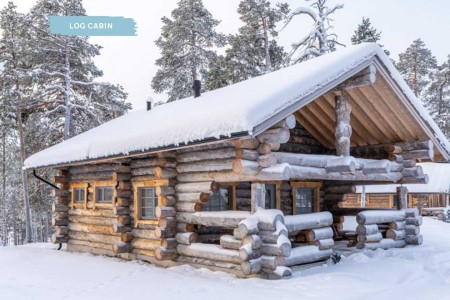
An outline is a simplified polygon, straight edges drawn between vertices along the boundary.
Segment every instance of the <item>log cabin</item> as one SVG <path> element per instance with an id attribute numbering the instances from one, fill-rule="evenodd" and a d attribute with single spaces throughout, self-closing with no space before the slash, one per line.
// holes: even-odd
<path id="1" fill-rule="evenodd" d="M 429 182 L 425 184 L 407 184 L 403 185 L 408 189 L 408 207 L 412 208 L 417 207 L 421 214 L 425 215 L 434 212 L 442 212 L 449 204 L 450 178 L 450 164 L 444 163 L 418 163 L 417 166 L 421 168 L 423 172 L 429 176 Z M 352 208 L 356 207 L 375 208 L 395 208 L 397 205 L 397 199 L 396 188 L 400 185 L 396 184 L 388 184 L 384 185 L 379 185 L 357 186 L 356 190 L 356 194 L 348 195 L 347 199 L 339 205 L 343 208 Z"/>
<path id="2" fill-rule="evenodd" d="M 440 130 L 415 97 L 384 52 L 376 44 L 363 44 L 344 49 L 223 88 L 142 111 L 132 112 L 31 156 L 26 160 L 24 169 L 52 168 L 59 173 L 54 177 L 54 243 L 67 243 L 67 250 L 141 260 L 164 266 L 187 264 L 232 272 L 241 276 L 263 275 L 277 279 L 291 274 L 291 267 L 329 258 L 333 251 L 334 239 L 342 229 L 343 215 L 350 213 L 338 206 L 350 194 L 355 192 L 356 185 L 426 183 L 428 178 L 416 161 L 449 161 L 450 145 Z M 383 211 L 357 211 L 357 249 L 369 249 L 398 247 L 421 244 L 420 221 L 417 211 L 406 208 L 407 191 L 399 187 L 399 210 Z"/>

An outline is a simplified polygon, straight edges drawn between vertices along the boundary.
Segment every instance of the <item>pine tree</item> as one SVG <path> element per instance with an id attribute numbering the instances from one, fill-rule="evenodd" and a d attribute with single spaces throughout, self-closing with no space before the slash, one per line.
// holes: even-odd
<path id="1" fill-rule="evenodd" d="M 353 36 L 351 37 L 351 41 L 353 45 L 354 45 L 366 42 L 377 43 L 378 43 L 381 48 L 385 47 L 377 42 L 379 42 L 381 38 L 381 32 L 378 32 L 372 25 L 369 18 L 367 18 L 363 17 L 362 21 L 358 26 L 358 27 L 355 31 Z M 390 53 L 387 49 L 383 51 L 388 55 L 390 55 Z"/>
<path id="2" fill-rule="evenodd" d="M 156 60 L 156 64 L 159 68 L 151 83 L 152 88 L 158 93 L 168 92 L 168 101 L 173 101 L 190 96 L 194 93 L 192 88 L 194 80 L 198 80 L 201 76 L 206 77 L 208 65 L 217 59 L 217 55 L 212 49 L 215 47 L 220 47 L 224 46 L 226 42 L 226 38 L 223 34 L 217 33 L 215 29 L 220 22 L 212 17 L 210 13 L 203 5 L 202 0 L 180 0 L 177 7 L 171 13 L 172 19 L 165 17 L 162 18 L 163 25 L 161 35 L 155 43 L 159 48 L 161 52 L 161 57 Z"/>
<path id="3" fill-rule="evenodd" d="M 26 156 L 25 150 L 24 129 L 24 122 L 34 89 L 33 88 L 31 75 L 32 71 L 31 67 L 32 53 L 28 43 L 30 39 L 29 27 L 23 22 L 24 16 L 16 11 L 16 6 L 11 1 L 0 13 L 0 28 L 2 32 L 2 37 L 0 41 L 0 64 L 3 64 L 3 69 L 1 74 L 3 86 L 2 93 L 2 98 L 10 102 L 11 108 L 7 115 L 14 115 L 15 125 L 18 135 L 18 141 L 20 157 L 20 161 L 22 166 Z M 31 211 L 30 207 L 28 183 L 26 172 L 21 170 L 22 186 L 22 194 L 24 203 L 26 230 L 24 242 L 28 243 L 32 241 L 31 222 Z"/>
<path id="4" fill-rule="evenodd" d="M 430 76 L 431 81 L 429 85 L 427 86 L 424 98 L 425 105 L 428 110 L 438 125 L 447 137 L 450 138 L 450 55 L 449 55 L 446 62 L 435 70 Z"/>
<path id="5" fill-rule="evenodd" d="M 87 15 L 80 0 L 66 0 L 56 1 L 40 0 L 32 9 L 27 20 L 32 32 L 33 62 L 40 92 L 37 98 L 45 100 L 45 106 L 40 108 L 43 118 L 47 118 L 54 122 L 55 129 L 60 127 L 60 120 L 64 120 L 64 127 L 63 136 L 58 138 L 55 142 L 62 138 L 66 139 L 99 125 L 126 112 L 131 106 L 125 102 L 126 94 L 121 86 L 94 81 L 103 75 L 102 71 L 97 68 L 93 62 L 93 58 L 100 54 L 101 46 L 90 44 L 88 37 L 52 35 L 49 31 L 48 16 L 63 15 L 69 16 L 74 15 Z M 39 108 L 39 102 L 34 105 Z"/>
<path id="6" fill-rule="evenodd" d="M 285 23 L 285 27 L 290 23 L 295 16 L 300 15 L 307 15 L 313 20 L 314 24 L 312 30 L 300 40 L 292 44 L 293 49 L 291 51 L 289 56 L 293 64 L 334 51 L 337 45 L 344 46 L 344 45 L 337 41 L 337 35 L 330 30 L 334 28 L 330 24 L 332 20 L 331 17 L 336 11 L 343 8 L 343 4 L 338 4 L 331 8 L 325 5 L 327 0 L 305 0 L 314 2 L 308 7 L 300 7 L 294 10 L 288 17 Z"/>
<path id="7" fill-rule="evenodd" d="M 275 39 L 278 35 L 276 28 L 277 23 L 284 19 L 288 13 L 289 9 L 287 4 L 278 4 L 273 8 L 268 0 L 242 0 L 239 5 L 238 11 L 240 18 L 245 24 L 238 29 L 238 34 L 229 36 L 228 39 L 230 47 L 226 51 L 225 57 L 220 57 L 217 62 L 211 65 L 207 80 L 207 84 L 208 88 L 213 89 L 219 88 L 230 84 L 235 83 L 279 69 L 282 67 L 286 59 L 286 54 L 281 46 L 278 45 Z"/>
<path id="8" fill-rule="evenodd" d="M 437 65 L 437 61 L 429 49 L 427 49 L 424 43 L 421 39 L 417 39 L 410 45 L 404 53 L 399 54 L 399 61 L 397 65 L 397 68 L 416 96 L 420 98 L 425 87 L 430 81 L 429 75 L 432 70 L 436 69 Z"/>

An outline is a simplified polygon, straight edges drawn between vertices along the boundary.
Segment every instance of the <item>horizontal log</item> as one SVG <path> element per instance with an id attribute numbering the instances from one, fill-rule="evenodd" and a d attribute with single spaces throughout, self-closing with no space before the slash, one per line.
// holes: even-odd
<path id="1" fill-rule="evenodd" d="M 134 169 L 150 167 L 165 167 L 167 162 L 167 160 L 163 158 L 147 158 L 143 159 L 135 159 L 131 161 L 131 168 Z"/>
<path id="2" fill-rule="evenodd" d="M 167 227 L 174 228 L 177 226 L 177 221 L 175 217 L 160 217 L 158 220 L 158 227 L 165 228 L 169 228 Z"/>
<path id="3" fill-rule="evenodd" d="M 68 209 L 70 209 L 68 205 L 60 204 L 53 203 L 52 206 L 52 211 L 55 212 L 66 212 L 70 210 Z"/>
<path id="4" fill-rule="evenodd" d="M 404 168 L 410 168 L 416 166 L 416 162 L 417 164 L 416 160 L 404 160 L 403 163 L 402 162 Z"/>
<path id="5" fill-rule="evenodd" d="M 289 141 L 290 133 L 288 129 L 284 128 L 278 128 L 274 129 L 270 129 L 257 136 L 258 141 L 261 143 L 276 143 L 281 144 L 285 143 Z"/>
<path id="6" fill-rule="evenodd" d="M 406 234 L 405 230 L 399 230 L 389 229 L 386 233 L 386 238 L 389 238 L 395 240 L 400 240 L 405 239 Z"/>
<path id="7" fill-rule="evenodd" d="M 231 147 L 227 148 L 223 148 L 217 149 L 183 153 L 178 154 L 177 159 L 178 163 L 185 163 L 209 160 L 231 159 L 242 158 L 252 160 L 256 160 L 258 155 L 256 151 L 252 150 L 242 149 Z"/>
<path id="8" fill-rule="evenodd" d="M 213 160 L 206 160 L 194 162 L 184 163 L 179 163 L 177 166 L 177 170 L 179 173 L 196 172 L 201 172 L 224 171 L 233 171 L 233 161 L 236 159 L 215 159 Z"/>
<path id="9" fill-rule="evenodd" d="M 207 259 L 215 261 L 229 262 L 239 264 L 242 262 L 239 256 L 239 251 L 226 249 L 221 248 L 219 245 L 207 244 L 202 244 L 196 243 L 188 246 L 186 245 L 178 245 L 177 248 L 178 254 L 191 257 L 202 258 Z"/>
<path id="10" fill-rule="evenodd" d="M 132 247 L 135 249 L 151 250 L 154 251 L 159 247 L 161 246 L 161 242 L 158 240 L 154 240 L 138 238 L 134 238 L 131 243 Z"/>
<path id="11" fill-rule="evenodd" d="M 420 235 L 406 235 L 405 237 L 405 241 L 407 245 L 421 245 L 423 242 L 423 236 L 419 234 Z"/>
<path id="12" fill-rule="evenodd" d="M 228 235 L 224 235 L 220 237 L 220 246 L 225 249 L 239 250 L 243 244 L 242 241 L 243 240 L 238 240 L 233 237 L 235 236 Z"/>
<path id="13" fill-rule="evenodd" d="M 69 225 L 69 221 L 68 219 L 52 218 L 52 226 L 67 226 Z"/>
<path id="14" fill-rule="evenodd" d="M 112 181 L 128 181 L 130 180 L 132 176 L 131 173 L 127 172 L 128 173 L 114 172 L 112 174 Z"/>
<path id="15" fill-rule="evenodd" d="M 334 235 L 334 233 L 331 227 L 322 227 L 324 228 L 320 228 L 308 230 L 305 233 L 305 235 L 307 239 L 307 241 L 315 241 L 319 240 L 328 239 L 332 238 Z"/>
<path id="16" fill-rule="evenodd" d="M 177 250 L 175 249 L 167 249 L 162 247 L 158 247 L 160 248 L 156 249 L 155 254 L 156 259 L 161 261 L 166 260 L 173 260 L 177 258 L 178 254 Z"/>
<path id="17" fill-rule="evenodd" d="M 178 244 L 177 240 L 174 238 L 163 238 L 162 240 L 161 238 L 160 244 L 162 248 L 171 249 L 175 249 Z"/>
<path id="18" fill-rule="evenodd" d="M 251 244 L 245 244 L 240 247 L 238 251 L 241 261 L 247 261 L 261 257 L 262 253 L 261 249 L 253 249 L 251 246 Z"/>
<path id="19" fill-rule="evenodd" d="M 102 234 L 73 231 L 69 230 L 69 231 L 68 235 L 70 239 L 80 240 L 92 242 L 108 244 L 112 244 L 122 242 L 121 236 L 119 235 Z"/>
<path id="20" fill-rule="evenodd" d="M 254 249 L 258 249 L 261 247 L 262 243 L 262 242 L 261 238 L 257 235 L 247 235 L 242 238 L 242 244 L 250 244 L 253 250 Z"/>
<path id="21" fill-rule="evenodd" d="M 368 235 L 358 235 L 357 237 L 357 241 L 358 243 L 373 242 L 378 242 L 382 240 L 383 238 L 382 234 L 379 232 L 376 233 Z"/>
<path id="22" fill-rule="evenodd" d="M 132 248 L 131 253 L 148 257 L 155 257 L 155 250 L 151 250 L 137 249 L 133 249 Z"/>
<path id="23" fill-rule="evenodd" d="M 404 177 L 397 183 L 402 184 L 426 184 L 429 182 L 429 178 L 427 174 L 424 174 L 426 175 L 415 177 Z"/>
<path id="24" fill-rule="evenodd" d="M 277 158 L 272 154 L 265 154 L 267 155 L 262 155 L 258 157 L 257 161 L 262 168 L 265 168 L 273 166 L 277 164 Z"/>
<path id="25" fill-rule="evenodd" d="M 155 194 L 158 196 L 175 196 L 175 188 L 170 186 L 158 186 L 156 187 L 155 188 Z"/>
<path id="26" fill-rule="evenodd" d="M 391 162 L 388 160 L 383 160 L 371 161 L 360 159 L 356 160 L 362 165 L 362 170 L 363 174 L 382 174 L 389 173 L 391 170 Z"/>
<path id="27" fill-rule="evenodd" d="M 94 225 L 111 226 L 117 223 L 117 219 L 116 218 L 106 217 L 102 217 L 84 216 L 70 215 L 69 217 L 69 221 L 75 223 L 81 223 L 90 225 Z"/>
<path id="28" fill-rule="evenodd" d="M 108 226 L 94 225 L 78 223 L 69 223 L 68 226 L 69 230 L 73 231 L 89 233 L 107 234 L 111 235 L 115 235 L 114 231 L 113 226 Z"/>
<path id="29" fill-rule="evenodd" d="M 159 239 L 156 235 L 155 230 L 151 230 L 141 229 L 134 228 L 131 232 L 132 232 L 133 237 L 137 238 L 154 239 Z"/>
<path id="30" fill-rule="evenodd" d="M 326 165 L 325 168 L 326 172 L 330 173 L 331 172 L 355 172 L 356 164 L 356 159 L 350 156 L 348 157 L 339 157 L 327 159 Z"/>
<path id="31" fill-rule="evenodd" d="M 387 223 L 399 221 L 403 221 L 405 218 L 405 212 L 403 211 L 383 211 L 379 210 L 381 211 L 366 211 L 358 213 L 357 217 L 356 218 L 357 223 L 361 225 L 365 225 L 383 223 Z"/>
<path id="32" fill-rule="evenodd" d="M 113 172 L 95 172 L 91 173 L 88 173 L 74 174 L 70 176 L 71 181 L 109 181 L 113 180 Z"/>
<path id="33" fill-rule="evenodd" d="M 389 229 L 398 230 L 404 230 L 406 227 L 406 223 L 403 221 L 396 221 L 398 222 L 393 222 L 389 223 Z"/>
<path id="34" fill-rule="evenodd" d="M 424 150 L 414 150 L 406 152 L 402 152 L 402 157 L 406 160 L 410 160 L 425 159 L 434 160 L 434 150 L 432 149 L 426 149 Z"/>
<path id="35" fill-rule="evenodd" d="M 89 173 L 104 172 L 124 172 L 122 173 L 130 172 L 130 166 L 114 163 L 108 163 L 104 164 L 90 164 L 70 167 L 67 172 L 72 175 L 77 174 Z"/>
<path id="36" fill-rule="evenodd" d="M 416 216 L 418 217 L 408 217 L 405 219 L 405 223 L 406 225 L 410 225 L 421 226 L 423 222 L 423 218 L 420 216 Z"/>
<path id="37" fill-rule="evenodd" d="M 348 194 L 348 193 L 352 194 L 356 193 L 356 186 L 354 185 L 336 185 L 334 186 L 326 186 L 325 189 L 325 193 L 328 194 Z"/>
<path id="38" fill-rule="evenodd" d="M 69 210 L 68 214 L 72 216 L 78 216 L 97 217 L 108 217 L 112 218 L 116 217 L 116 216 L 113 211 L 114 210 L 108 209 L 104 209 L 98 208 L 95 210 L 73 209 Z"/>
<path id="39" fill-rule="evenodd" d="M 376 75 L 377 72 L 375 66 L 371 65 L 355 75 L 336 86 L 333 90 L 336 91 L 350 90 L 351 89 L 363 87 L 365 86 L 374 84 L 376 81 L 377 76 Z"/>
<path id="40" fill-rule="evenodd" d="M 291 266 L 298 265 L 315 262 L 325 260 L 329 258 L 333 253 L 332 249 L 324 250 L 319 250 L 317 246 L 310 246 L 306 246 L 293 248 L 289 257 L 284 257 L 284 266 Z"/>
<path id="41" fill-rule="evenodd" d="M 127 226 L 125 225 L 130 225 L 132 223 L 133 219 L 131 216 L 123 215 L 119 215 L 117 218 L 117 224 L 120 225 Z"/>
<path id="42" fill-rule="evenodd" d="M 325 250 L 330 249 L 334 246 L 334 242 L 333 238 L 328 238 L 330 239 L 325 239 L 309 242 L 310 245 L 313 245 L 319 247 L 319 250 Z"/>
<path id="43" fill-rule="evenodd" d="M 114 206 L 113 211 L 116 216 L 123 215 L 130 215 L 130 211 L 129 207 Z"/>
<path id="44" fill-rule="evenodd" d="M 70 239 L 67 244 L 69 245 L 73 245 L 80 246 L 89 247 L 87 248 L 91 250 L 88 252 L 95 253 L 99 254 L 98 253 L 95 249 L 99 249 L 106 250 L 107 255 L 115 256 L 114 249 L 113 250 L 114 244 L 109 244 L 94 242 L 77 240 L 73 239 Z M 106 254 L 101 254 L 104 255 Z"/>
<path id="45" fill-rule="evenodd" d="M 263 255 L 281 256 L 286 257 L 290 256 L 291 252 L 291 244 L 288 239 L 288 238 L 284 236 L 280 236 L 278 241 L 277 244 L 267 244 L 263 243 L 260 248 L 261 251 Z"/>
<path id="46" fill-rule="evenodd" d="M 372 225 L 358 225 L 356 229 L 356 233 L 359 235 L 370 235 L 375 234 L 379 232 L 377 223 Z"/>
<path id="47" fill-rule="evenodd" d="M 121 236 L 121 241 L 125 243 L 130 243 L 133 239 L 134 238 L 132 232 L 123 232 L 122 234 L 121 232 L 120 238 Z"/>
<path id="48" fill-rule="evenodd" d="M 180 232 L 193 232 L 194 230 L 194 225 L 192 224 L 182 223 L 178 222 L 177 225 L 177 231 Z"/>
<path id="49" fill-rule="evenodd" d="M 424 175 L 423 170 L 421 166 L 414 166 L 416 167 L 408 168 L 404 168 L 402 171 L 403 176 L 406 177 L 419 177 Z"/>
<path id="50" fill-rule="evenodd" d="M 199 192 L 210 193 L 211 191 L 211 184 L 212 180 L 205 182 L 185 183 L 180 183 L 176 185 L 175 190 L 179 193 L 201 193 Z"/>
<path id="51" fill-rule="evenodd" d="M 189 245 L 193 243 L 197 243 L 199 241 L 199 237 L 197 233 L 193 232 L 187 232 L 185 233 L 177 233 L 175 236 L 175 238 L 178 244 L 180 244 Z"/>
<path id="52" fill-rule="evenodd" d="M 57 244 L 66 243 L 69 241 L 69 237 L 66 235 L 60 235 L 54 234 L 51 236 L 51 240 L 53 244 Z"/>
<path id="53" fill-rule="evenodd" d="M 282 128 L 291 129 L 295 128 L 296 124 L 296 119 L 294 115 L 289 115 L 289 116 L 272 126 L 271 128 Z"/>
<path id="54" fill-rule="evenodd" d="M 200 225 L 215 227 L 234 228 L 238 226 L 239 222 L 249 216 L 250 212 L 226 211 L 223 212 L 207 212 L 185 213 L 179 212 L 176 217 L 179 222 Z"/>
<path id="55" fill-rule="evenodd" d="M 237 139 L 233 141 L 233 146 L 237 148 L 246 149 L 250 149 L 254 150 L 258 147 L 260 143 L 259 142 L 256 138 L 247 138 L 243 139 Z"/>
<path id="56" fill-rule="evenodd" d="M 157 227 L 155 230 L 155 236 L 158 238 L 171 238 L 175 237 L 177 229 L 178 228 L 165 228 Z"/>
<path id="57" fill-rule="evenodd" d="M 195 257 L 192 257 L 181 255 L 177 258 L 178 263 L 179 262 L 200 265 L 208 267 L 213 267 L 222 268 L 228 270 L 234 270 L 241 271 L 241 264 L 220 261 L 216 261 L 208 259 Z"/>
<path id="58" fill-rule="evenodd" d="M 247 276 L 252 274 L 256 274 L 260 272 L 262 269 L 262 263 L 261 258 L 257 258 L 259 259 L 248 260 L 250 261 L 245 261 L 241 263 L 241 269 L 243 274 Z"/>
<path id="59" fill-rule="evenodd" d="M 387 238 L 384 239 L 383 238 L 380 242 L 370 243 L 365 243 L 363 247 L 367 249 L 375 250 L 376 249 L 384 249 L 399 248 L 403 248 L 406 244 L 404 240 L 399 240 L 395 241 L 391 239 Z M 358 248 L 362 246 L 358 246 L 359 244 L 357 245 L 357 249 Z"/>
<path id="60" fill-rule="evenodd" d="M 285 225 L 288 230 L 289 234 L 294 231 L 298 231 L 302 230 L 313 229 L 331 226 L 333 223 L 333 217 L 331 213 L 327 212 L 322 212 L 318 213 L 314 213 L 305 215 L 285 216 Z"/>
<path id="61" fill-rule="evenodd" d="M 155 214 L 157 218 L 166 217 L 175 217 L 175 216 L 177 212 L 176 208 L 169 206 L 164 206 L 158 205 L 155 209 Z"/>
<path id="62" fill-rule="evenodd" d="M 262 267 L 265 269 L 274 270 L 278 267 L 284 265 L 284 258 L 280 256 L 272 256 L 262 255 L 261 258 Z"/>
<path id="63" fill-rule="evenodd" d="M 191 203 L 187 202 L 180 202 L 176 204 L 176 210 L 182 212 L 198 212 L 203 210 L 203 204 L 200 202 Z"/>

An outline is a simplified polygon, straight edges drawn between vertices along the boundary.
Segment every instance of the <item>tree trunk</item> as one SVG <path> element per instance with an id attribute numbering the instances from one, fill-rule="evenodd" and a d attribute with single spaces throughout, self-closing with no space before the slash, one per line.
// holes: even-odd
<path id="1" fill-rule="evenodd" d="M 26 170 L 21 170 L 22 178 L 22 183 L 23 193 L 24 205 L 25 209 L 26 233 L 24 243 L 32 243 L 31 219 L 31 215 L 29 199 L 29 194 L 27 177 Z M 25 152 L 24 132 L 22 118 L 22 111 L 19 107 L 16 112 L 17 123 L 18 127 L 19 135 L 19 141 L 20 151 L 21 165 L 23 167 L 26 155 Z"/>
<path id="2" fill-rule="evenodd" d="M 70 138 L 72 134 L 72 123 L 71 116 L 72 118 L 71 111 L 72 107 L 71 100 L 71 86 L 70 63 L 69 58 L 70 60 L 69 38 L 65 38 L 65 65 L 66 69 L 65 80 L 66 89 L 65 94 L 65 103 L 66 109 L 65 113 L 64 134 L 64 140 L 66 140 Z"/>

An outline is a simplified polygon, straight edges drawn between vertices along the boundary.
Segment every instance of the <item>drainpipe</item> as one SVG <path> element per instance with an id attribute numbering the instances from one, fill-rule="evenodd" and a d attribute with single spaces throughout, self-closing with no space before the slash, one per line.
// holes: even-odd
<path id="1" fill-rule="evenodd" d="M 33 171 L 33 176 L 39 180 L 51 186 L 56 189 L 60 189 L 59 187 L 55 185 L 41 177 L 37 175 L 35 168 Z M 57 250 L 61 250 L 62 246 L 62 243 L 59 243 L 59 245 L 57 249 Z"/>

